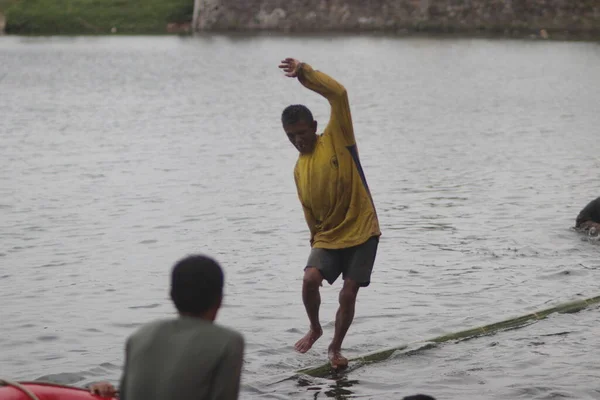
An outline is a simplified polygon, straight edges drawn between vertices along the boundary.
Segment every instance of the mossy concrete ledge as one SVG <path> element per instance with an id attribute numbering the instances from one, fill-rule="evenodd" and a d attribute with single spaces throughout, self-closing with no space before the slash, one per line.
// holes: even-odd
<path id="1" fill-rule="evenodd" d="M 406 344 L 378 351 L 351 359 L 350 360 L 348 371 L 352 371 L 365 365 L 386 360 L 396 353 L 404 356 L 408 356 L 424 350 L 435 348 L 439 344 L 455 341 L 467 340 L 483 336 L 494 334 L 501 331 L 520 328 L 531 324 L 543 319 L 552 314 L 557 313 L 576 313 L 590 306 L 595 305 L 600 303 L 600 295 L 582 300 L 574 301 L 561 304 L 554 307 L 495 323 L 458 332 L 444 335 L 438 337 L 408 345 Z M 295 372 L 299 375 L 307 375 L 317 377 L 326 377 L 334 374 L 328 362 L 322 365 L 305 368 Z"/>
<path id="2" fill-rule="evenodd" d="M 296 32 L 389 32 L 400 33 L 423 32 L 450 34 L 486 34 L 506 36 L 534 35 L 539 38 L 568 37 L 580 38 L 600 36 L 600 0 L 477 0 L 469 1 L 447 0 L 333 0 L 195 0 L 193 31 L 198 32 L 265 31 Z"/>

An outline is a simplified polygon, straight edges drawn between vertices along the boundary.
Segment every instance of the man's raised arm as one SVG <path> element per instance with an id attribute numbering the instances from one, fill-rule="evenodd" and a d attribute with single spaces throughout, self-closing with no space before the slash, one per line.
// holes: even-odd
<path id="1" fill-rule="evenodd" d="M 315 92 L 320 94 L 328 100 L 331 106 L 331 115 L 330 124 L 336 124 L 345 140 L 347 145 L 351 145 L 355 144 L 352 120 L 347 92 L 344 86 L 328 75 L 320 71 L 313 69 L 310 65 L 291 58 L 287 58 L 281 62 L 279 67 L 283 69 L 287 76 L 292 78 L 297 77 L 301 84 L 307 88 Z"/>
<path id="2" fill-rule="evenodd" d="M 304 86 L 311 90 L 320 94 L 329 100 L 330 103 L 342 101 L 344 97 L 347 98 L 347 93 L 345 87 L 328 75 L 320 71 L 313 69 L 308 63 L 300 63 L 298 79 Z"/>

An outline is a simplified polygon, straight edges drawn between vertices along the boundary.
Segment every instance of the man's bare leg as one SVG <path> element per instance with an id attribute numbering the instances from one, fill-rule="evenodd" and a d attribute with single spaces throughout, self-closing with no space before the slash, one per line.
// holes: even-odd
<path id="1" fill-rule="evenodd" d="M 321 300 L 319 291 L 323 278 L 317 268 L 310 267 L 305 270 L 303 282 L 302 293 L 303 301 L 310 324 L 310 328 L 307 334 L 295 344 L 295 349 L 301 353 L 306 353 L 312 346 L 322 335 L 322 330 L 319 319 L 319 311 Z"/>
<path id="2" fill-rule="evenodd" d="M 341 355 L 341 346 L 345 336 L 353 320 L 355 309 L 356 298 L 360 287 L 355 281 L 346 279 L 339 295 L 339 301 L 340 305 L 336 314 L 335 328 L 334 337 L 328 349 L 328 355 L 332 368 L 337 369 L 342 369 L 346 368 L 348 364 L 348 360 Z"/>

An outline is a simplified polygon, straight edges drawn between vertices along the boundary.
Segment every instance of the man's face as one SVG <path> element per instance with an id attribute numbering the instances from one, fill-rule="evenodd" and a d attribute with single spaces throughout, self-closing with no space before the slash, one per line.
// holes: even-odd
<path id="1" fill-rule="evenodd" d="M 294 124 L 283 125 L 283 127 L 290 141 L 297 149 L 302 154 L 308 154 L 313 151 L 316 143 L 316 133 L 317 123 L 316 121 L 308 122 L 302 120 Z"/>

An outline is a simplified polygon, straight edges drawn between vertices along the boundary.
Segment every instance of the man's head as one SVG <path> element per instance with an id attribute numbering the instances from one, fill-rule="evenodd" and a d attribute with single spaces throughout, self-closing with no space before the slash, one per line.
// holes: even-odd
<path id="1" fill-rule="evenodd" d="M 290 105 L 283 110 L 282 117 L 281 116 L 283 128 L 287 135 L 290 141 L 297 149 L 300 153 L 305 154 L 311 153 L 314 149 L 316 142 L 317 121 L 314 120 L 311 111 L 303 105 Z"/>
<path id="2" fill-rule="evenodd" d="M 208 257 L 200 255 L 193 255 L 185 258 L 176 263 L 172 270 L 171 287 L 170 295 L 179 313 L 183 315 L 189 315 L 202 318 L 213 321 L 221 304 L 223 293 L 224 276 L 221 268 L 217 262 Z"/>

